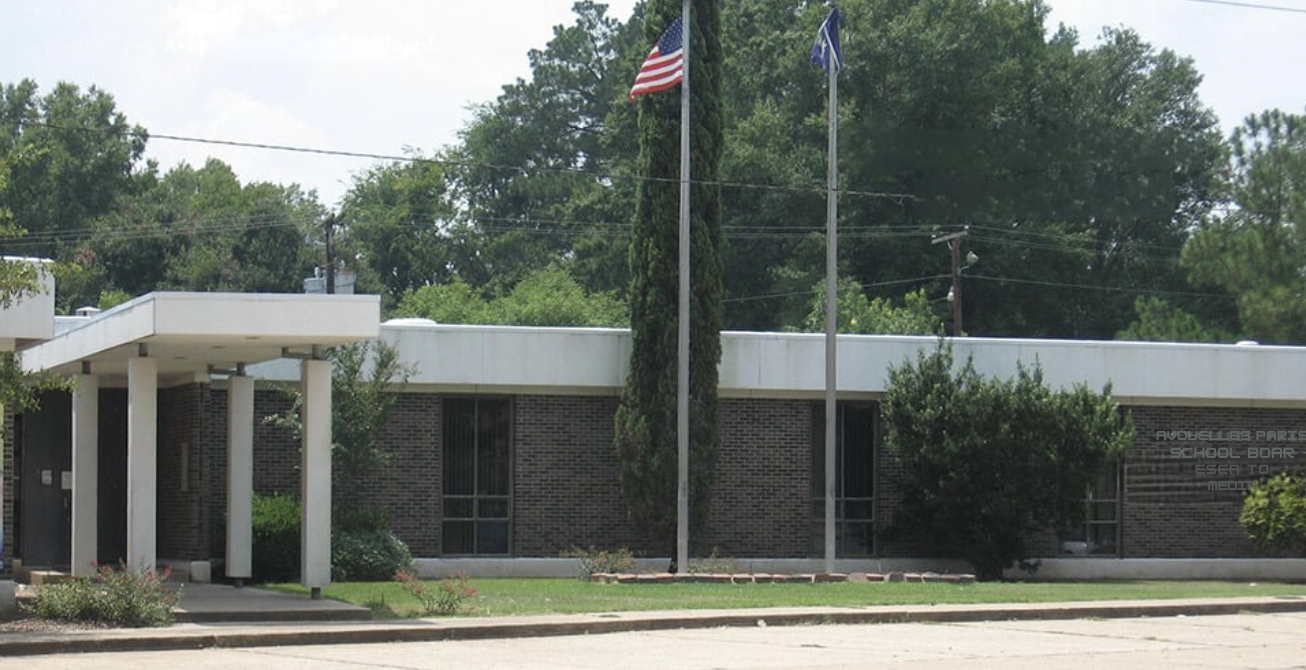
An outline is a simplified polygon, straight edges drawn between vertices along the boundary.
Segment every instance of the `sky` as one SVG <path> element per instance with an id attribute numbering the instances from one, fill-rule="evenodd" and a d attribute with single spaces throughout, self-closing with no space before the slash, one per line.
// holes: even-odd
<path id="1" fill-rule="evenodd" d="M 571 0 L 194 0 L 167 2 L 160 0 L 0 0 L 0 84 L 32 77 L 46 92 L 61 80 L 108 90 L 131 122 L 160 134 L 392 155 L 414 149 L 429 154 L 456 141 L 475 104 L 493 101 L 503 85 L 529 75 L 528 50 L 545 47 L 555 25 L 571 22 Z M 1250 3 L 1301 9 L 1301 14 L 1202 0 L 1050 0 L 1049 31 L 1061 22 L 1078 30 L 1083 47 L 1095 44 L 1104 26 L 1131 26 L 1149 43 L 1193 58 L 1204 79 L 1200 92 L 1228 132 L 1250 113 L 1275 107 L 1299 113 L 1306 111 L 1306 79 L 1299 68 L 1306 58 L 1306 0 L 1268 0 Z M 317 191 L 323 203 L 335 207 L 354 175 L 375 163 L 368 160 L 185 143 L 155 138 L 145 154 L 166 169 L 183 160 L 199 166 L 210 155 L 230 163 L 243 181 L 295 182 Z M 609 15 L 628 19 L 636 0 L 611 0 Z"/>

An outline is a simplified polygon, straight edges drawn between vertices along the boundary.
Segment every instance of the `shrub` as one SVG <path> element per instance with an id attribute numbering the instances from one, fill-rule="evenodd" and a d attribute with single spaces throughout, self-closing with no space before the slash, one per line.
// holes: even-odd
<path id="1" fill-rule="evenodd" d="M 717 547 L 713 547 L 711 554 L 706 558 L 691 559 L 688 566 L 688 572 L 692 574 L 732 574 L 740 572 L 738 562 L 733 558 L 721 556 Z"/>
<path id="2" fill-rule="evenodd" d="M 916 360 L 892 368 L 881 409 L 886 443 L 898 463 L 902 502 L 888 529 L 894 538 L 920 542 L 937 555 L 967 559 L 982 580 L 1001 579 L 1004 570 L 1027 556 L 1025 539 L 1043 530 L 1071 527 L 1084 522 L 1086 486 L 1132 443 L 1133 427 L 1111 398 L 1109 386 L 1099 394 L 1082 385 L 1053 391 L 1043 383 L 1041 368 L 1018 367 L 1016 378 L 1003 380 L 982 376 L 969 359 L 961 366 L 954 366 L 951 344 L 941 343 L 933 353 L 920 352 Z"/>
<path id="3" fill-rule="evenodd" d="M 388 512 L 382 508 L 365 506 L 343 505 L 336 502 L 333 505 L 333 520 L 332 524 L 333 532 L 368 531 L 388 531 L 390 527 Z"/>
<path id="4" fill-rule="evenodd" d="M 615 573 L 628 572 L 634 569 L 635 565 L 634 556 L 628 548 L 622 547 L 612 550 L 600 550 L 591 544 L 586 550 L 575 546 L 561 553 L 562 558 L 577 558 L 580 566 L 578 577 L 586 580 L 590 575 L 598 573 Z"/>
<path id="5" fill-rule="evenodd" d="M 253 547 L 252 565 L 254 578 L 260 581 L 293 581 L 299 573 L 300 553 L 300 528 L 301 506 L 297 498 L 288 494 L 277 494 L 270 496 L 255 496 L 252 503 Z"/>
<path id="6" fill-rule="evenodd" d="M 406 590 L 421 603 L 422 613 L 429 615 L 436 614 L 447 615 L 456 614 L 461 608 L 465 600 L 476 595 L 476 589 L 470 586 L 466 575 L 462 573 L 442 580 L 438 587 L 434 588 L 406 569 L 395 571 L 394 578 L 402 584 Z"/>
<path id="7" fill-rule="evenodd" d="M 28 608 L 31 614 L 42 619 L 72 622 L 85 622 L 127 627 L 146 627 L 167 625 L 174 621 L 172 609 L 180 597 L 180 588 L 171 589 L 164 585 L 169 574 L 166 569 L 161 575 L 143 568 L 125 568 L 117 569 L 107 566 L 97 566 L 98 573 L 94 579 L 82 579 L 41 587 L 35 599 Z"/>
<path id="8" fill-rule="evenodd" d="M 1263 551 L 1283 550 L 1299 555 L 1306 555 L 1306 479 L 1297 478 L 1285 473 L 1281 473 L 1253 487 L 1246 496 L 1240 518 L 1240 524 L 1256 548 Z"/>
<path id="9" fill-rule="evenodd" d="M 411 567 L 412 557 L 406 544 L 388 530 L 363 530 L 359 531 L 345 531 L 334 534 L 332 542 L 332 579 L 338 581 L 387 581 L 399 571 Z"/>

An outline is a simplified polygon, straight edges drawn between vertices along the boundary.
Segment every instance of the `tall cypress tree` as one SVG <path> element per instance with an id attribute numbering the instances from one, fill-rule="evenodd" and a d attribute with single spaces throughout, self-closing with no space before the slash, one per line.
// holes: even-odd
<path id="1" fill-rule="evenodd" d="M 615 445 L 621 464 L 621 486 L 634 520 L 646 528 L 658 546 L 675 547 L 677 436 L 676 432 L 680 94 L 678 89 L 639 97 L 640 175 L 630 256 L 632 279 L 630 296 L 633 348 L 629 372 L 616 420 Z M 692 527 L 701 528 L 706 521 L 719 441 L 717 430 L 717 394 L 722 320 L 721 213 L 718 171 L 722 150 L 720 12 L 717 0 L 693 0 L 690 36 L 691 126 L 691 268 L 690 343 L 690 515 Z M 681 12 L 681 0 L 657 0 L 647 5 L 644 30 L 651 45 Z"/>

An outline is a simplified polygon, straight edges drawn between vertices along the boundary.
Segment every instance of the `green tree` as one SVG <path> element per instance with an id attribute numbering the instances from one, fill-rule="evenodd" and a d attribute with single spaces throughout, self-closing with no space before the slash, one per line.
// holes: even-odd
<path id="1" fill-rule="evenodd" d="M 79 304 L 95 304 L 106 289 L 138 295 L 157 290 L 260 292 L 300 292 L 303 278 L 311 275 L 315 252 L 305 241 L 324 212 L 313 193 L 304 193 L 299 186 L 262 183 L 242 184 L 230 166 L 213 158 L 197 169 L 183 162 L 162 176 L 143 175 L 139 193 L 122 198 L 113 211 L 95 220 L 92 235 L 72 261 L 87 278 L 74 277 Z"/>
<path id="2" fill-rule="evenodd" d="M 501 293 L 529 273 L 566 257 L 576 266 L 576 277 L 588 291 L 627 290 L 623 264 L 630 233 L 623 225 L 633 202 L 632 175 L 636 152 L 634 114 L 625 100 L 631 77 L 630 61 L 639 49 L 648 50 L 637 21 L 624 24 L 608 16 L 606 5 L 584 0 L 574 3 L 575 23 L 556 27 L 546 47 L 528 52 L 532 76 L 505 86 L 496 100 L 478 107 L 452 158 L 457 164 L 451 175 L 457 198 L 466 204 L 464 220 L 486 239 L 478 258 L 484 266 L 463 268 L 463 277 L 470 283 Z"/>
<path id="3" fill-rule="evenodd" d="M 1173 262 L 1188 226 L 1209 207 L 1222 157 L 1215 117 L 1197 98 L 1198 75 L 1190 60 L 1150 47 L 1129 30 L 1108 31 L 1100 44 L 1084 49 L 1073 31 L 1046 31 L 1048 7 L 1038 0 L 848 0 L 840 4 L 846 17 L 845 76 L 840 79 L 841 180 L 841 274 L 867 285 L 934 276 L 947 268 L 947 258 L 927 242 L 930 234 L 972 223 L 968 245 L 986 259 L 966 280 L 965 321 L 973 333 L 1110 337 L 1131 319 L 1134 286 L 1179 290 L 1188 288 Z M 768 328 L 798 324 L 808 311 L 805 291 L 824 271 L 818 236 L 825 148 L 824 78 L 813 73 L 805 58 L 824 8 L 815 3 L 738 0 L 726 15 L 728 154 L 722 170 L 727 182 L 772 185 L 773 189 L 726 186 L 729 327 Z M 947 284 L 937 279 L 926 287 L 935 298 L 946 294 Z M 907 197 L 876 196 L 868 190 Z"/>
<path id="4" fill-rule="evenodd" d="M 9 307 L 14 301 L 39 289 L 39 269 L 35 264 L 9 261 L 0 255 L 0 309 Z M 0 201 L 0 243 L 7 238 L 17 238 L 26 232 L 13 223 L 12 212 Z M 5 192 L 12 164 L 19 160 L 20 154 L 11 154 L 6 156 L 0 156 L 0 193 Z"/>
<path id="5" fill-rule="evenodd" d="M 1306 340 L 1306 304 L 1301 299 L 1306 283 L 1300 269 L 1306 265 L 1306 235 L 1302 229 L 1306 221 L 1306 116 L 1273 110 L 1249 117 L 1232 135 L 1233 165 L 1228 184 L 1233 208 L 1227 215 L 1207 217 L 1184 248 L 1182 261 L 1194 285 L 1221 289 L 1235 297 L 1242 334 L 1261 341 L 1281 343 L 1301 343 Z"/>
<path id="6" fill-rule="evenodd" d="M 837 302 L 839 318 L 837 324 L 840 333 L 919 335 L 943 335 L 943 323 L 929 301 L 923 289 L 904 294 L 901 307 L 891 299 L 879 297 L 868 299 L 861 286 L 851 279 L 840 279 Z M 809 313 L 804 323 L 806 332 L 825 332 L 825 285 L 823 281 L 818 284 Z"/>
<path id="7" fill-rule="evenodd" d="M 448 284 L 433 284 L 404 294 L 396 311 L 396 316 L 429 318 L 439 323 L 521 325 L 530 326 L 626 326 L 628 313 L 624 304 L 612 293 L 588 293 L 560 266 L 552 265 L 527 276 L 505 295 L 488 299 L 459 278 Z"/>
<path id="8" fill-rule="evenodd" d="M 507 295 L 494 301 L 491 306 L 498 323 L 534 326 L 626 326 L 628 315 L 626 305 L 611 293 L 588 294 L 564 269 L 555 265 L 533 273 L 524 279 Z"/>
<path id="9" fill-rule="evenodd" d="M 1240 516 L 1240 524 L 1257 549 L 1264 551 L 1279 550 L 1306 557 L 1306 480 L 1282 472 L 1253 487 L 1247 494 Z"/>
<path id="10" fill-rule="evenodd" d="M 676 527 L 677 449 L 677 350 L 678 256 L 679 96 L 670 92 L 639 97 L 640 174 L 630 255 L 632 279 L 630 295 L 633 346 L 630 368 L 615 422 L 622 491 L 634 517 L 662 547 L 673 547 Z M 708 517 L 708 503 L 719 439 L 717 433 L 717 393 L 722 303 L 720 246 L 721 204 L 717 183 L 722 144 L 720 10 L 715 0 L 695 0 L 691 17 L 691 150 L 694 185 L 691 190 L 691 281 L 693 288 L 690 309 L 690 518 L 699 527 Z M 679 13 L 679 3 L 665 0 L 647 5 L 645 36 L 652 44 Z"/>
<path id="11" fill-rule="evenodd" d="M 886 442 L 902 466 L 903 507 L 892 519 L 891 531 L 921 541 L 932 549 L 968 560 L 981 579 L 1000 579 L 1004 569 L 1025 556 L 1025 538 L 1042 529 L 1061 530 L 1083 522 L 1085 489 L 1111 458 L 1122 453 L 1132 441 L 1133 430 L 1110 397 L 1109 387 L 1099 394 L 1079 385 L 1069 390 L 1052 391 L 1044 385 L 1040 368 L 1018 370 L 1016 378 L 1004 380 L 980 377 L 969 360 L 957 369 L 950 346 L 942 344 L 932 353 L 919 353 L 916 361 L 892 368 L 882 408 Z"/>
<path id="12" fill-rule="evenodd" d="M 447 231 L 454 218 L 445 167 L 414 155 L 415 160 L 376 166 L 357 176 L 344 199 L 342 216 L 346 224 L 340 239 L 342 249 L 353 250 L 381 283 L 388 303 L 396 303 L 406 291 L 450 281 L 459 270 L 458 241 Z"/>
<path id="13" fill-rule="evenodd" d="M 14 353 L 9 351 L 0 351 L 0 415 L 7 408 L 19 413 L 38 408 L 41 389 L 62 388 L 64 384 L 50 375 L 29 375 L 24 373 Z M 8 308 L 17 301 L 40 289 L 40 273 L 45 271 L 35 264 L 10 261 L 0 257 L 0 309 Z M 13 224 L 11 212 L 0 202 L 0 239 L 22 235 L 24 231 Z M 4 192 L 11 165 L 21 157 L 17 154 L 0 157 L 0 192 Z"/>
<path id="14" fill-rule="evenodd" d="M 1154 297 L 1139 297 L 1135 302 L 1137 317 L 1126 329 L 1117 334 L 1116 339 L 1148 341 L 1183 342 L 1231 342 L 1234 338 L 1232 334 L 1221 330 L 1205 327 L 1196 316 L 1161 299 Z"/>
<path id="15" fill-rule="evenodd" d="M 415 371 L 400 360 L 398 348 L 378 340 L 332 348 L 328 354 L 332 364 L 332 447 L 333 503 L 338 525 L 342 514 L 354 518 L 370 516 L 364 506 L 366 493 L 380 469 L 390 461 L 391 453 L 383 441 L 383 430 L 397 398 L 397 387 L 406 383 Z M 298 436 L 302 430 L 302 396 L 294 391 L 292 407 L 283 414 L 267 417 L 266 422 L 288 429 Z"/>
<path id="16" fill-rule="evenodd" d="M 21 246 L 22 255 L 61 259 L 71 255 L 66 242 L 86 233 L 95 218 L 112 210 L 119 198 L 136 190 L 134 172 L 144 151 L 147 135 L 142 127 L 129 125 L 110 94 L 92 85 L 84 92 L 72 83 L 62 82 L 42 96 L 35 81 L 26 78 L 16 84 L 0 85 L 0 157 L 22 151 L 27 158 L 13 166 L 8 185 L 0 194 L 0 204 L 8 208 L 28 233 Z"/>
<path id="17" fill-rule="evenodd" d="M 462 324 L 491 324 L 496 322 L 484 297 L 475 289 L 460 278 L 455 278 L 449 284 L 432 284 L 404 293 L 395 311 L 395 316 L 425 318 L 441 323 Z"/>

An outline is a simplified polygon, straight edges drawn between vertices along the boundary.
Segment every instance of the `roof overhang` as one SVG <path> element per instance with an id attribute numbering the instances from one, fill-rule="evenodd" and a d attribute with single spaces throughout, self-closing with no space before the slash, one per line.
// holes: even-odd
<path id="1" fill-rule="evenodd" d="M 46 371 L 73 375 L 89 367 L 91 373 L 111 378 L 126 375 L 127 359 L 146 355 L 157 360 L 162 384 L 183 383 L 208 374 L 210 370 L 230 370 L 241 364 L 252 364 L 281 358 L 311 354 L 313 347 L 331 347 L 378 337 L 381 299 L 373 295 L 235 294 L 227 293 L 163 293 L 148 294 L 73 325 L 47 342 L 21 352 L 22 366 L 27 372 Z"/>
<path id="2" fill-rule="evenodd" d="M 5 256 L 0 258 L 0 263 L 31 265 L 35 271 L 36 290 L 11 297 L 8 307 L 0 306 L 0 351 L 10 351 L 27 347 L 36 342 L 49 339 L 54 336 L 54 278 L 50 269 L 52 262 L 48 260 Z"/>

